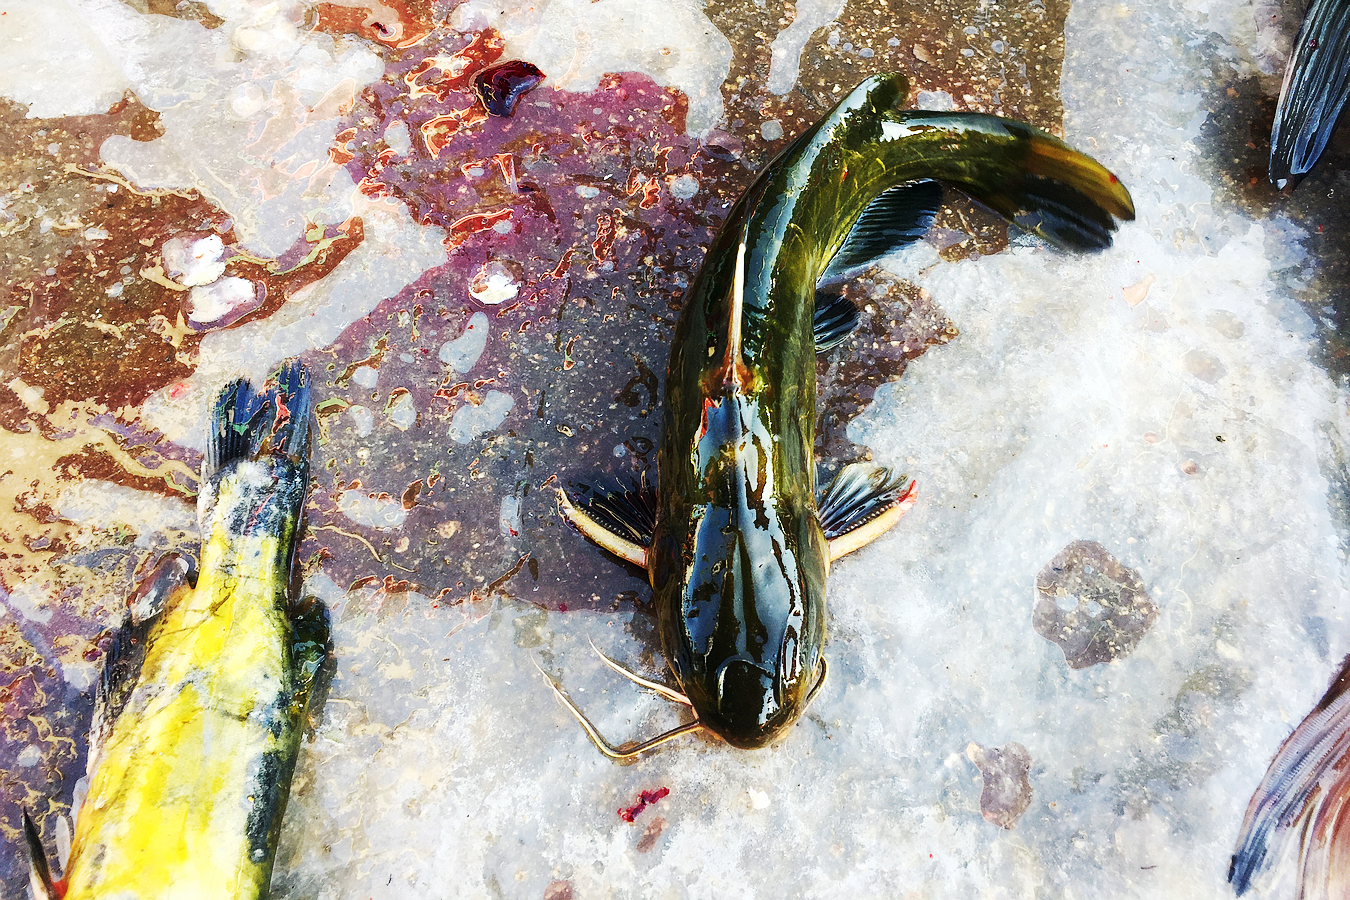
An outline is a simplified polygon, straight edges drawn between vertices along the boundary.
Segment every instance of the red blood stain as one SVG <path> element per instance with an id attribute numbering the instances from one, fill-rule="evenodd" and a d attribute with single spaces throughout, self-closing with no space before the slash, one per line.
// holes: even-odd
<path id="1" fill-rule="evenodd" d="M 634 168 L 630 172 L 627 188 L 627 196 L 632 196 L 641 192 L 642 198 L 639 203 L 640 209 L 650 209 L 658 203 L 660 198 L 660 181 L 655 175 L 644 179 L 638 169 Z"/>
<path id="2" fill-rule="evenodd" d="M 452 55 L 428 57 L 413 67 L 403 78 L 408 87 L 410 100 L 425 95 L 433 95 L 438 102 L 445 103 L 451 91 L 466 91 L 473 76 L 478 70 L 500 58 L 505 44 L 499 33 L 492 29 L 487 29 L 475 36 L 469 44 Z M 439 72 L 440 78 L 423 81 L 422 76 L 431 71 Z"/>
<path id="3" fill-rule="evenodd" d="M 617 811 L 619 816 L 626 822 L 633 823 L 638 815 L 648 807 L 669 794 L 669 788 L 663 787 L 653 791 L 642 791 L 637 804 L 627 808 L 621 808 Z"/>
<path id="4" fill-rule="evenodd" d="M 511 218 L 512 212 L 508 206 L 500 209 L 484 213 L 470 214 L 459 219 L 452 223 L 449 236 L 446 242 L 449 247 L 456 247 L 473 234 L 491 229 L 496 224 Z"/>
<path id="5" fill-rule="evenodd" d="M 331 161 L 339 165 L 344 165 L 354 159 L 354 153 L 347 148 L 347 144 L 354 139 L 357 130 L 353 127 L 344 130 L 335 136 L 333 145 L 328 151 Z"/>
<path id="6" fill-rule="evenodd" d="M 605 214 L 599 214 L 596 221 L 596 237 L 591 243 L 594 256 L 597 262 L 603 262 L 610 257 L 615 239 L 616 233 L 613 216 Z"/>

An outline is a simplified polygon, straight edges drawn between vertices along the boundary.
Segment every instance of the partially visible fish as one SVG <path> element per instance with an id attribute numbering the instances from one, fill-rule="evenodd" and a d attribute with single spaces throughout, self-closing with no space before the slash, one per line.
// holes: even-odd
<path id="1" fill-rule="evenodd" d="M 293 605 L 288 599 L 293 561 L 308 484 L 310 393 L 307 371 L 296 361 L 283 365 L 260 394 L 242 379 L 227 387 L 216 403 L 198 503 L 202 538 L 200 574 L 194 581 L 190 561 L 174 554 L 163 559 L 131 600 L 128 620 L 115 638 L 98 692 L 88 760 L 89 784 L 62 879 L 53 876 L 34 823 L 25 815 L 35 896 L 44 900 L 97 898 L 221 900 L 267 896 L 278 835 L 311 692 L 330 651 L 327 612 L 317 601 Z"/>
<path id="2" fill-rule="evenodd" d="M 554 687 L 604 753 L 625 758 L 681 733 L 704 728 L 737 747 L 759 747 L 779 737 L 799 719 L 824 680 L 825 582 L 830 562 L 872 540 L 896 522 L 914 500 L 913 482 L 881 466 L 848 465 L 818 499 L 814 455 L 816 353 L 843 342 L 859 321 L 854 304 L 831 290 L 879 257 L 922 237 L 942 201 L 942 183 L 956 188 L 1058 246 L 1084 251 L 1109 247 L 1116 220 L 1135 216 L 1130 196 L 1118 179 L 1098 163 L 1036 128 L 990 115 L 902 110 L 909 88 L 903 75 L 869 77 L 770 163 L 730 211 L 687 296 L 671 349 L 655 493 L 601 494 L 580 509 L 564 496 L 563 511 L 574 525 L 603 548 L 646 570 L 654 590 L 661 645 L 679 690 L 641 679 L 643 684 L 693 708 L 695 721 L 637 746 L 617 749 L 605 741 L 555 683 Z"/>
<path id="3" fill-rule="evenodd" d="M 1298 839 L 1298 899 L 1303 900 L 1343 900 L 1350 895 L 1350 690 L 1350 657 L 1346 658 L 1323 699 L 1282 743 L 1248 805 L 1227 878 L 1239 897 L 1250 888 L 1256 875 L 1281 860 L 1293 839 Z"/>
<path id="4" fill-rule="evenodd" d="M 1350 93 L 1350 0 L 1313 0 L 1304 19 L 1287 65 L 1273 125 L 1268 176 L 1279 189 L 1295 186 L 1317 162 L 1332 134 Z"/>

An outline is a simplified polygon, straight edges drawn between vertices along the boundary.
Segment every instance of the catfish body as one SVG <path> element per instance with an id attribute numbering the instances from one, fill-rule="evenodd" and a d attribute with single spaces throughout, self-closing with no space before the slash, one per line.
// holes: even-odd
<path id="1" fill-rule="evenodd" d="M 91 740 L 88 793 L 79 811 L 63 880 L 52 879 L 30 822 L 29 837 L 39 897 L 235 899 L 266 897 L 282 817 L 299 748 L 303 716 L 314 678 L 328 650 L 327 622 L 322 608 L 292 609 L 287 591 L 308 481 L 308 383 L 298 363 L 276 373 L 277 385 L 260 396 L 241 380 L 220 396 L 199 499 L 203 541 L 195 586 L 183 558 L 166 557 L 143 587 L 108 659 Z"/>
<path id="2" fill-rule="evenodd" d="M 653 588 L 662 647 L 672 672 L 702 725 L 737 747 L 756 747 L 772 741 L 797 720 L 824 677 L 825 585 L 829 562 L 885 531 L 912 500 L 912 484 L 879 467 L 847 466 L 821 502 L 817 498 L 814 454 L 816 353 L 840 343 L 858 322 L 852 303 L 819 290 L 922 235 L 939 207 L 942 184 L 951 185 L 1057 245 L 1078 250 L 1106 248 L 1117 218 L 1134 218 L 1128 191 L 1101 165 L 1032 127 L 994 116 L 901 110 L 909 89 L 902 75 L 869 77 L 768 165 L 729 213 L 689 293 L 673 339 L 666 386 L 663 442 L 658 454 L 653 523 L 645 526 L 610 497 L 591 501 L 593 517 L 565 504 L 567 517 L 598 544 L 646 568 Z"/>

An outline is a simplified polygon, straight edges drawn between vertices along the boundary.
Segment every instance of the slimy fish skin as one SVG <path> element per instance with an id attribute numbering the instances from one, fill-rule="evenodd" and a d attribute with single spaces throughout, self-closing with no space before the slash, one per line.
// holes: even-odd
<path id="1" fill-rule="evenodd" d="M 624 759 L 679 734 L 703 728 L 737 747 L 757 747 L 776 740 L 799 719 L 824 678 L 825 583 L 830 561 L 870 541 L 895 523 L 914 498 L 912 482 L 880 466 L 848 465 L 818 500 L 814 456 L 816 353 L 841 343 L 857 324 L 858 309 L 829 289 L 889 252 L 922 237 L 941 203 L 942 184 L 957 189 L 1055 245 L 1078 251 L 1109 247 L 1116 219 L 1133 219 L 1133 203 L 1118 179 L 1099 164 L 1037 128 L 991 115 L 901 110 L 909 86 L 900 74 L 868 78 L 769 164 L 731 210 L 688 295 L 671 348 L 655 494 L 596 494 L 581 508 L 563 495 L 562 511 L 576 527 L 602 547 L 647 571 L 653 589 L 661 646 L 679 690 L 643 680 L 643 684 L 693 708 L 695 721 L 639 745 L 616 748 L 606 742 L 555 682 L 555 689 L 604 753 Z"/>
<path id="2" fill-rule="evenodd" d="M 89 782 L 62 879 L 54 878 L 32 821 L 26 822 L 35 896 L 46 899 L 237 900 L 267 896 L 279 831 L 311 691 L 330 649 L 326 610 L 317 601 L 296 606 L 287 597 L 308 483 L 310 393 L 307 370 L 293 361 L 281 367 L 261 393 L 241 379 L 225 389 L 216 404 L 198 504 L 202 538 L 200 573 L 193 582 L 190 562 L 176 555 L 164 558 L 131 601 L 128 620 L 113 642 L 98 693 L 88 761 Z"/>

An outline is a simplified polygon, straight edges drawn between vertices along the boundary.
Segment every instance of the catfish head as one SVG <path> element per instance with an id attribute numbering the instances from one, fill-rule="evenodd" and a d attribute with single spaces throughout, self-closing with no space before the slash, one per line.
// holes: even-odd
<path id="1" fill-rule="evenodd" d="M 821 650 L 825 635 L 825 588 L 829 551 L 815 508 L 810 477 L 783 477 L 771 416 L 755 395 L 731 389 L 706 402 L 695 452 L 698 489 L 684 514 L 661 517 L 648 560 L 666 658 L 702 725 L 737 747 L 758 747 L 775 740 L 801 716 L 825 673 Z"/>

